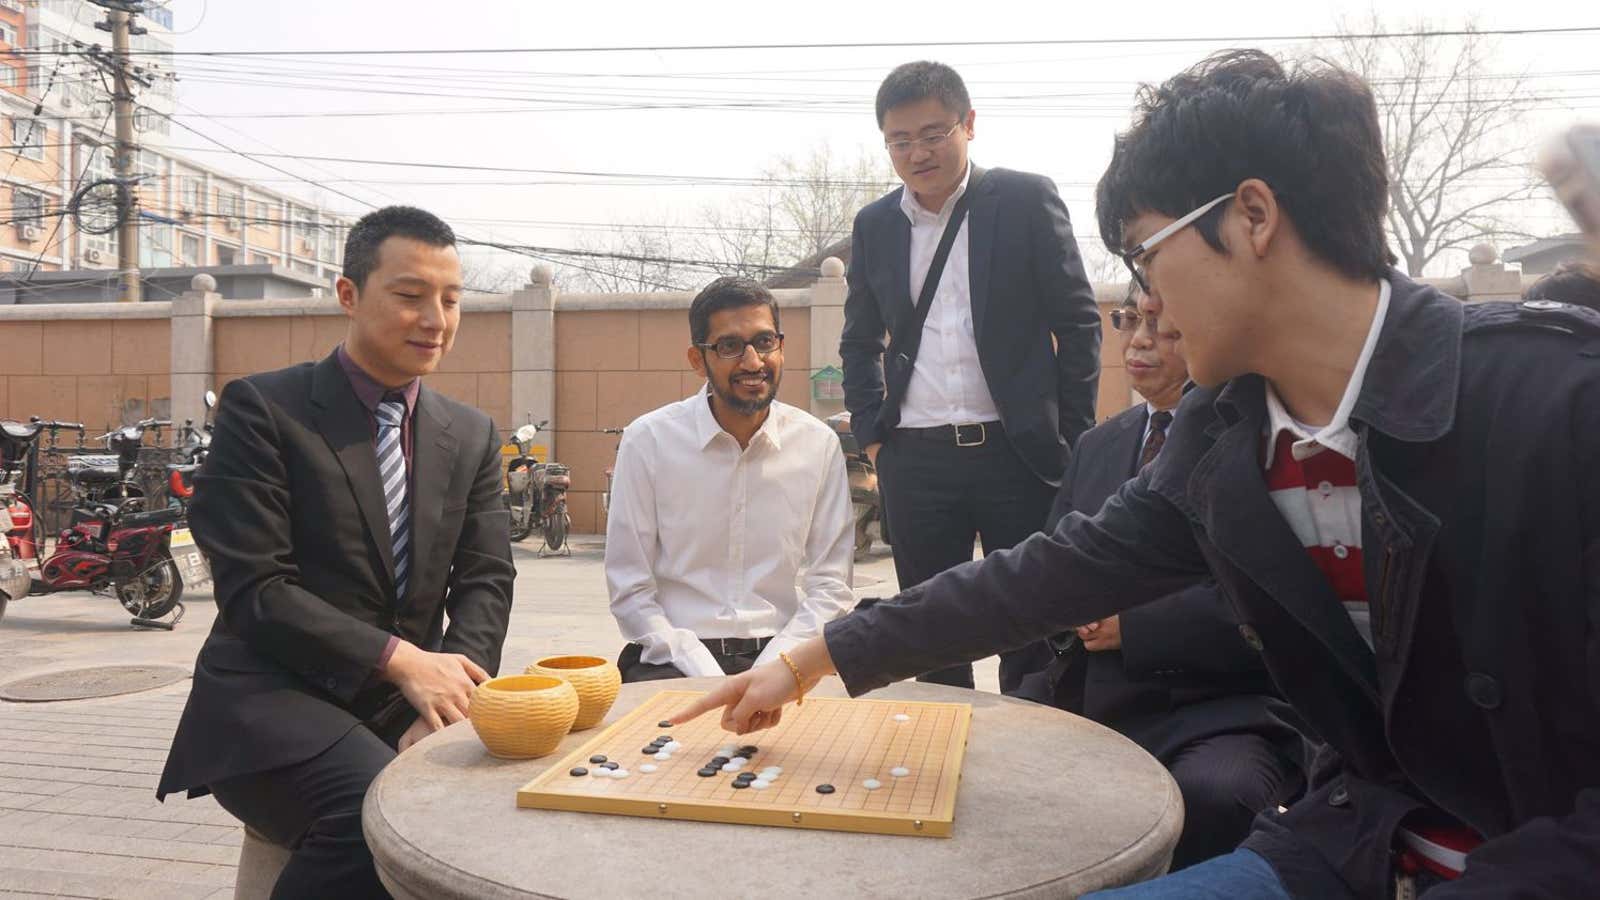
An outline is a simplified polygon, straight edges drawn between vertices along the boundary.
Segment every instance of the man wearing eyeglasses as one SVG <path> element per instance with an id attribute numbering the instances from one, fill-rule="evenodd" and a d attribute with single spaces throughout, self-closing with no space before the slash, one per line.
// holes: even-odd
<path id="1" fill-rule="evenodd" d="M 689 310 L 688 364 L 706 380 L 706 387 L 690 397 L 648 413 L 627 426 L 617 453 L 607 535 L 605 567 L 613 614 L 627 643 L 617 663 L 625 681 L 731 674 L 749 669 L 820 633 L 822 626 L 854 605 L 851 576 L 855 533 L 844 460 L 836 434 L 814 415 L 776 400 L 783 370 L 783 338 L 778 307 L 770 291 L 752 279 L 732 277 L 715 280 L 696 297 Z"/>
<path id="2" fill-rule="evenodd" d="M 969 162 L 968 144 L 974 137 L 975 112 L 959 73 L 937 62 L 912 62 L 892 70 L 877 91 L 876 114 L 892 164 L 905 185 L 864 208 L 855 219 L 840 353 L 853 432 L 877 467 L 899 584 L 906 589 L 972 557 L 975 536 L 987 552 L 1010 547 L 1042 527 L 1072 443 L 1094 423 L 1101 323 L 1063 204 L 1049 178 L 1005 169 L 981 169 Z M 973 667 L 965 663 L 921 675 L 918 680 L 973 687 Z M 1001 689 L 1014 688 L 1019 672 L 1009 654 L 1001 654 Z"/>
<path id="3" fill-rule="evenodd" d="M 1090 516 L 1075 513 L 1008 552 L 957 568 L 885 602 L 841 618 L 789 654 L 793 666 L 764 666 L 727 680 L 673 721 L 719 706 L 731 731 L 752 729 L 834 671 L 854 696 L 920 671 L 1012 647 L 1153 601 L 1212 577 L 1277 686 L 1321 743 L 1302 799 L 1259 816 L 1238 850 L 1147 883 L 1105 892 L 1118 900 L 1340 898 L 1594 898 L 1600 863 L 1600 466 L 1600 312 L 1557 301 L 1463 303 L 1392 268 L 1385 226 L 1391 184 L 1373 92 L 1355 75 L 1317 62 L 1286 66 L 1257 50 L 1223 52 L 1160 85 L 1141 89 L 1134 126 L 1119 137 L 1096 199 L 1102 237 L 1125 255 L 1159 315 L 1182 333 L 1176 344 L 1194 380 L 1157 459 Z"/>
<path id="4" fill-rule="evenodd" d="M 1174 871 L 1231 851 L 1246 834 L 1255 814 L 1289 801 L 1301 790 L 1304 747 L 1295 716 L 1278 696 L 1259 654 L 1241 638 L 1235 616 L 1214 582 L 1208 580 L 1151 602 L 1055 635 L 1031 647 L 1033 665 L 1012 695 L 1080 714 L 1131 738 L 1169 769 L 1184 799 L 1184 825 L 1170 866 Z M 1124 302 L 1111 312 L 1129 382 L 1145 400 L 1084 433 L 1075 447 L 1046 526 L 1048 532 L 1073 511 L 1092 516 L 1129 479 L 1154 462 L 1165 445 L 1189 382 L 1187 365 L 1176 350 L 1179 333 L 1132 282 Z"/>

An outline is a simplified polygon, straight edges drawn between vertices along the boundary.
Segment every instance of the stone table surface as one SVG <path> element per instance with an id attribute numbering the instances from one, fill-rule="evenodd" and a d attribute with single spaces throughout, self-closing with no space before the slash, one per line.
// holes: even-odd
<path id="1" fill-rule="evenodd" d="M 363 825 L 381 877 L 397 898 L 572 898 L 605 897 L 693 898 L 746 897 L 767 900 L 866 897 L 968 898 L 983 897 L 1055 898 L 1142 880 L 1164 872 L 1181 829 L 1183 813 L 1179 791 L 1164 767 L 1134 744 L 1105 727 L 1051 708 L 987 693 L 904 682 L 871 694 L 882 698 L 969 703 L 973 714 L 951 838 L 861 834 L 516 808 L 516 790 L 597 732 L 591 730 L 569 735 L 555 753 L 536 760 L 503 760 L 490 756 L 466 721 L 423 740 L 386 768 L 368 791 Z M 625 685 L 602 728 L 662 689 L 707 689 L 711 678 Z M 821 696 L 844 696 L 839 679 L 829 677 L 815 692 Z"/>

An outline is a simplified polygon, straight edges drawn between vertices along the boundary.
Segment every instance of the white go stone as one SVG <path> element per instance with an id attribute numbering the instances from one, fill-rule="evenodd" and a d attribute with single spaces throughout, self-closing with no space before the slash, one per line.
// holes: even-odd
<path id="1" fill-rule="evenodd" d="M 910 721 L 910 716 L 902 713 L 893 715 L 893 720 L 897 722 L 906 722 Z"/>
<path id="2" fill-rule="evenodd" d="M 758 773 L 758 777 L 772 779 L 782 774 L 782 768 L 778 766 L 770 766 L 763 769 Z"/>
<path id="3" fill-rule="evenodd" d="M 663 745 L 663 749 L 669 752 L 674 752 L 682 746 L 681 741 L 673 740 Z"/>
<path id="4" fill-rule="evenodd" d="M 621 779 L 626 778 L 630 774 L 628 770 L 619 768 L 611 771 L 611 777 L 615 779 Z"/>
<path id="5" fill-rule="evenodd" d="M 901 778 L 910 775 L 910 770 L 905 767 L 896 767 L 891 770 L 890 774 L 896 778 Z"/>
<path id="6" fill-rule="evenodd" d="M 771 782 L 763 779 L 757 779 L 751 782 L 751 787 L 758 790 L 764 790 L 770 787 Z"/>
<path id="7" fill-rule="evenodd" d="M 737 752 L 738 748 L 730 744 L 719 749 L 717 755 L 733 758 Z"/>
<path id="8" fill-rule="evenodd" d="M 653 764 L 642 764 L 639 768 L 639 772 L 647 774 L 657 771 L 657 767 Z"/>
<path id="9" fill-rule="evenodd" d="M 863 783 L 863 787 L 868 790 L 876 790 L 882 786 L 881 782 L 876 779 L 866 779 Z"/>
<path id="10" fill-rule="evenodd" d="M 671 758 L 672 754 L 664 749 L 659 751 L 653 755 L 653 758 L 660 761 L 664 761 Z"/>
<path id="11" fill-rule="evenodd" d="M 742 767 L 730 761 L 729 763 L 725 764 L 721 767 L 721 771 L 731 773 L 738 772 Z"/>

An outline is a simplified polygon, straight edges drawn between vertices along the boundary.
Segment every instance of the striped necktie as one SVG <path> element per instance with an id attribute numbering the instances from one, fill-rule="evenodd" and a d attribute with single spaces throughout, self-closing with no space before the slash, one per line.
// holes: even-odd
<path id="1" fill-rule="evenodd" d="M 377 443 L 377 460 L 385 498 L 394 565 L 396 593 L 395 600 L 397 605 L 405 596 L 409 566 L 410 523 L 407 472 L 401 440 L 405 406 L 402 400 L 386 398 L 377 406 L 376 415 L 378 428 Z"/>

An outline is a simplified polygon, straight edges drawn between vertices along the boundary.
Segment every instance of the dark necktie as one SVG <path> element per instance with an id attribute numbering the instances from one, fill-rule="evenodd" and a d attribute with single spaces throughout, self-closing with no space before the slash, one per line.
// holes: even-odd
<path id="1" fill-rule="evenodd" d="M 376 416 L 378 425 L 377 452 L 381 481 L 385 495 L 394 564 L 397 604 L 404 599 L 408 579 L 410 531 L 407 473 L 401 441 L 405 406 L 403 401 L 386 397 L 377 407 Z"/>
<path id="2" fill-rule="evenodd" d="M 1157 411 L 1152 414 L 1150 422 L 1150 431 L 1144 442 L 1140 458 L 1140 470 L 1148 465 L 1156 458 L 1164 444 L 1167 428 L 1172 420 L 1172 414 L 1167 411 Z"/>

